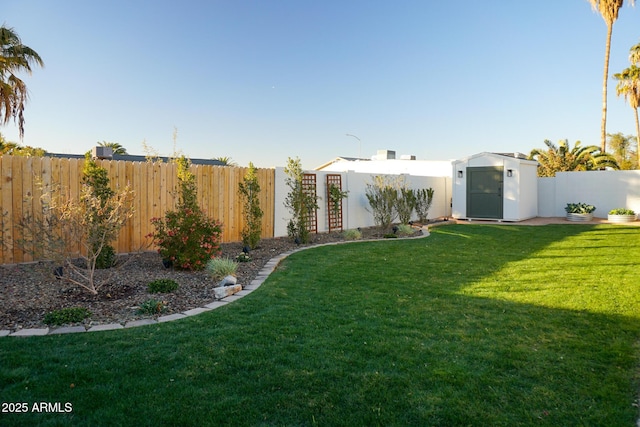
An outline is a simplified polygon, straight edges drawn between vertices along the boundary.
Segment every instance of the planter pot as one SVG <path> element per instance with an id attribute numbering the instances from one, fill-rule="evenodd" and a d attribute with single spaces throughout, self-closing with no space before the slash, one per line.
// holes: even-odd
<path id="1" fill-rule="evenodd" d="M 577 213 L 567 213 L 567 219 L 568 221 L 577 222 L 585 222 L 590 221 L 593 219 L 593 215 L 590 213 L 583 214 Z"/>
<path id="2" fill-rule="evenodd" d="M 636 220 L 636 215 L 610 215 L 612 214 L 608 215 L 608 221 L 614 223 L 623 223 L 632 222 Z"/>

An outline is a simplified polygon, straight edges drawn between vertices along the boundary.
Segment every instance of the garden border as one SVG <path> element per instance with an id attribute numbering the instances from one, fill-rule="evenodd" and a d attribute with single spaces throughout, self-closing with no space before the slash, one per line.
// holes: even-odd
<path id="1" fill-rule="evenodd" d="M 127 322 L 124 324 L 116 323 L 95 325 L 87 329 L 83 326 L 65 326 L 58 328 L 26 328 L 13 331 L 9 330 L 0 330 L 0 337 L 21 337 L 53 335 L 88 332 L 96 332 L 110 330 L 126 329 L 134 327 L 157 324 L 186 318 L 219 308 L 243 297 L 258 289 L 283 260 L 294 253 L 313 248 L 334 245 L 382 241 L 393 241 L 398 239 L 379 238 L 375 239 L 344 241 L 325 243 L 307 246 L 284 252 L 271 258 L 262 268 L 249 284 L 243 286 L 242 290 L 221 300 L 216 300 L 203 306 L 182 312 L 158 317 L 157 319 L 141 319 Z M 423 233 L 419 236 L 402 238 L 401 240 L 408 239 L 417 239 L 429 236 L 429 225 L 418 228 Z M 437 224 L 429 224 L 433 226 Z"/>

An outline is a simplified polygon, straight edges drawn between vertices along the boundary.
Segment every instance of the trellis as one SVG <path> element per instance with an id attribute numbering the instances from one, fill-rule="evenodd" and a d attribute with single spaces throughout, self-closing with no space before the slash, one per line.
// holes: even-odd
<path id="1" fill-rule="evenodd" d="M 302 181 L 302 191 L 307 195 L 311 197 L 313 201 L 317 200 L 316 179 L 316 174 L 304 174 Z M 308 231 L 318 233 L 317 218 L 317 209 L 311 208 L 306 214 L 304 219 Z"/>
<path id="2" fill-rule="evenodd" d="M 331 187 L 333 186 L 337 187 L 339 191 L 342 191 L 342 182 L 340 174 L 326 174 L 327 202 L 327 214 L 329 231 L 336 230 L 343 230 L 343 214 L 342 197 L 338 200 L 332 200 L 331 195 Z"/>

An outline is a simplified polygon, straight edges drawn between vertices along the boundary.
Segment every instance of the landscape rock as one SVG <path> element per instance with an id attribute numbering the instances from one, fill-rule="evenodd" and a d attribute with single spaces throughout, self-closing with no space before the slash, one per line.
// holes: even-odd
<path id="1" fill-rule="evenodd" d="M 213 287 L 221 287 L 235 285 L 237 284 L 237 279 L 235 276 L 229 275 L 225 277 Z"/>
<path id="2" fill-rule="evenodd" d="M 219 300 L 234 294 L 241 291 L 243 286 L 239 285 L 232 285 L 230 286 L 226 286 L 214 288 L 214 297 Z"/>

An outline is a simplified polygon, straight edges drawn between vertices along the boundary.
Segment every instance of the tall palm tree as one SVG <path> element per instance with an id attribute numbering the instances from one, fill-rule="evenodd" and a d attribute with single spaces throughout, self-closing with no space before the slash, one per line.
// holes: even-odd
<path id="1" fill-rule="evenodd" d="M 565 171 L 578 171 L 599 170 L 607 167 L 618 170 L 619 166 L 614 156 L 602 151 L 595 145 L 580 147 L 580 140 L 575 143 L 574 147 L 570 149 L 567 140 L 561 140 L 557 146 L 548 140 L 544 140 L 547 150 L 541 149 L 533 149 L 528 158 L 539 162 L 538 172 L 538 176 L 545 177 L 551 177 L 555 176 L 556 172 Z"/>
<path id="2" fill-rule="evenodd" d="M 607 27 L 607 31 L 605 51 L 603 82 L 602 116 L 601 125 L 601 152 L 606 152 L 606 129 L 607 107 L 607 90 L 610 49 L 611 38 L 613 25 L 618 17 L 619 11 L 623 5 L 624 0 L 588 0 L 594 10 L 598 12 L 603 18 Z M 628 0 L 633 6 L 634 0 Z"/>
<path id="3" fill-rule="evenodd" d="M 640 147 L 640 124 L 638 114 L 638 109 L 640 106 L 640 67 L 633 64 L 620 73 L 614 74 L 614 79 L 618 80 L 616 88 L 616 92 L 618 96 L 623 95 L 625 99 L 629 104 L 633 110 L 634 114 L 638 147 Z M 638 159 L 640 163 L 640 150 L 638 150 Z"/>
<path id="4" fill-rule="evenodd" d="M 13 118 L 18 124 L 20 138 L 23 138 L 24 132 L 24 108 L 28 97 L 28 93 L 26 85 L 21 79 L 16 76 L 16 73 L 23 71 L 31 74 L 33 65 L 44 66 L 43 60 L 34 50 L 22 44 L 21 40 L 15 31 L 11 28 L 0 25 L 0 122 L 5 125 Z"/>
<path id="5" fill-rule="evenodd" d="M 121 144 L 115 142 L 111 142 L 103 141 L 102 142 L 98 142 L 98 145 L 102 147 L 108 147 L 112 148 L 112 150 L 113 154 L 120 155 L 124 155 L 128 154 L 126 148 L 121 145 Z"/>

